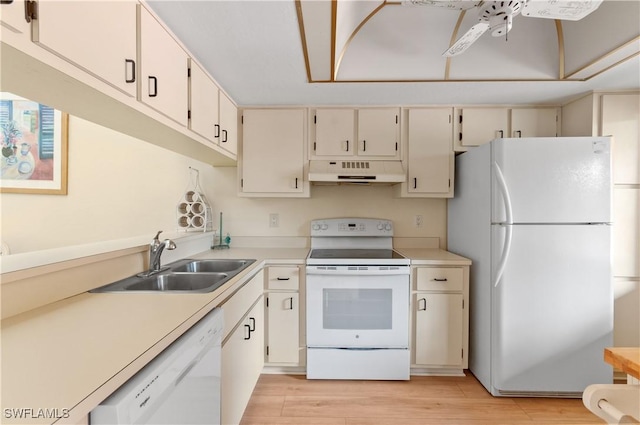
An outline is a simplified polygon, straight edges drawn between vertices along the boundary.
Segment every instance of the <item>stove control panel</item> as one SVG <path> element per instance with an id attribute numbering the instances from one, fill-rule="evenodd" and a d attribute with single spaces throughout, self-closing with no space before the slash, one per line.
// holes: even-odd
<path id="1" fill-rule="evenodd" d="M 328 237 L 341 236 L 393 236 L 393 225 L 390 220 L 382 219 L 356 218 L 335 218 L 333 219 L 325 219 L 313 220 L 311 223 L 311 236 L 324 236 Z"/>

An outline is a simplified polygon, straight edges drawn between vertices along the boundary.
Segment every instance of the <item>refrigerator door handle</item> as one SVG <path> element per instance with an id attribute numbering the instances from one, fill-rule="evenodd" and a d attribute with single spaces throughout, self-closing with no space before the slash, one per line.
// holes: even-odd
<path id="1" fill-rule="evenodd" d="M 501 279 L 504 272 L 509 255 L 511 247 L 512 236 L 513 226 L 509 224 L 500 224 L 505 227 L 505 240 L 500 260 L 497 270 L 494 285 L 494 287 L 497 287 Z"/>
<path id="2" fill-rule="evenodd" d="M 511 247 L 513 226 L 512 228 L 513 219 L 512 206 L 509 191 L 503 174 L 498 164 L 495 161 L 493 164 L 494 174 L 498 183 L 498 186 L 502 195 L 504 203 L 506 217 L 506 221 L 503 225 L 506 227 L 505 231 L 505 240 L 500 260 L 498 266 L 495 278 L 494 287 L 497 287 L 501 279 L 504 272 Z"/>

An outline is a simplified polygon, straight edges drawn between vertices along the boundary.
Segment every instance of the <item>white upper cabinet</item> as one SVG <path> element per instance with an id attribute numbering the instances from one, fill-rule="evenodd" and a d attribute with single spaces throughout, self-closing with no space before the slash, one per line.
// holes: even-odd
<path id="1" fill-rule="evenodd" d="M 559 108 L 553 107 L 548 108 L 518 108 L 511 109 L 511 137 L 554 137 L 558 136 L 558 122 Z"/>
<path id="2" fill-rule="evenodd" d="M 360 109 L 346 108 L 327 108 L 312 110 L 312 124 L 310 146 L 311 157 L 315 159 L 341 158 L 346 159 L 354 157 L 376 159 L 400 159 L 400 139 L 399 108 L 364 108 Z"/>
<path id="3" fill-rule="evenodd" d="M 238 111 L 236 106 L 224 93 L 220 92 L 219 97 L 219 145 L 226 150 L 235 155 L 237 154 L 238 136 Z"/>
<path id="4" fill-rule="evenodd" d="M 190 93 L 189 98 L 190 110 L 190 128 L 195 132 L 213 142 L 217 144 L 219 139 L 220 132 L 218 112 L 218 106 L 219 90 L 215 83 L 210 79 L 208 75 L 195 61 L 191 60 L 190 75 Z"/>
<path id="5" fill-rule="evenodd" d="M 320 157 L 330 157 L 349 156 L 354 154 L 356 141 L 355 130 L 355 110 L 351 109 L 319 109 L 315 111 L 314 122 L 315 136 L 312 141 L 312 155 Z"/>
<path id="6" fill-rule="evenodd" d="M 227 151 L 234 156 L 237 154 L 238 136 L 238 112 L 234 103 L 223 93 L 209 76 L 195 61 L 191 59 L 190 75 L 189 108 L 190 128 L 194 131 Z"/>
<path id="7" fill-rule="evenodd" d="M 57 55 L 81 68 L 133 98 L 136 96 L 137 65 L 136 60 L 136 1 L 131 0 L 109 1 L 39 1 L 37 19 L 33 20 L 33 41 Z M 19 1 L 15 6 L 22 6 L 22 19 L 24 22 L 24 1 Z M 2 5 L 3 21 L 6 5 Z M 11 9 L 12 14 L 17 10 Z"/>
<path id="8" fill-rule="evenodd" d="M 507 108 L 488 108 L 472 107 L 470 108 L 461 108 L 456 110 L 456 132 L 454 149 L 457 151 L 465 151 L 470 147 L 478 146 L 497 138 L 509 137 L 508 124 L 508 120 L 509 116 Z"/>
<path id="9" fill-rule="evenodd" d="M 407 150 L 408 182 L 399 185 L 400 196 L 442 197 L 453 197 L 454 159 L 452 136 L 452 108 L 417 108 L 408 110 Z"/>
<path id="10" fill-rule="evenodd" d="M 140 101 L 160 112 L 187 128 L 188 120 L 188 55 L 158 21 L 143 6 L 138 6 L 140 14 L 140 65 Z"/>
<path id="11" fill-rule="evenodd" d="M 559 136 L 559 107 L 532 107 L 504 108 L 482 107 L 456 108 L 455 120 L 456 130 L 454 136 L 454 151 L 465 151 L 471 147 L 482 145 L 496 138 L 521 137 L 554 137 Z"/>
<path id="12" fill-rule="evenodd" d="M 358 138 L 357 155 L 362 156 L 391 157 L 397 157 L 399 153 L 400 130 L 399 121 L 399 108 L 373 108 L 371 109 L 358 109 Z"/>
<path id="13" fill-rule="evenodd" d="M 247 109 L 243 111 L 241 162 L 239 196 L 277 197 L 309 197 L 309 183 L 306 177 L 306 157 L 304 147 L 306 143 L 306 109 Z"/>
<path id="14" fill-rule="evenodd" d="M 25 4 L 24 0 L 14 0 L 10 3 L 0 3 L 0 25 L 16 33 L 28 34 L 30 29 L 30 25 L 25 18 Z"/>
<path id="15" fill-rule="evenodd" d="M 640 94 L 614 94 L 602 96 L 601 105 L 602 128 L 601 132 L 602 136 L 614 135 L 613 158 L 614 165 L 613 172 L 614 184 L 640 185 Z"/>

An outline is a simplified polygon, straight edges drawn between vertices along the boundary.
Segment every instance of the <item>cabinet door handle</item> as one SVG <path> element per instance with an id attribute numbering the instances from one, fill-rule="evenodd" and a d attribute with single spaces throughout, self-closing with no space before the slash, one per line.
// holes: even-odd
<path id="1" fill-rule="evenodd" d="M 298 189 L 298 179 L 296 176 L 295 181 L 295 189 Z"/>
<path id="2" fill-rule="evenodd" d="M 500 133 L 500 138 L 503 138 L 504 136 L 504 132 L 503 130 L 499 130 L 496 132 Z"/>
<path id="3" fill-rule="evenodd" d="M 125 59 L 125 83 L 134 83 L 136 79 L 136 74 L 135 61 L 130 59 Z M 131 68 L 131 79 L 127 78 L 127 69 L 129 64 L 131 65 L 130 70 Z"/>
<path id="4" fill-rule="evenodd" d="M 277 277 L 277 280 L 280 281 L 287 281 L 291 279 L 288 277 Z"/>
<path id="5" fill-rule="evenodd" d="M 154 76 L 150 76 L 148 77 L 149 83 L 149 97 L 156 97 L 158 93 L 158 89 L 157 78 Z M 151 84 L 153 81 L 153 85 Z M 153 86 L 153 91 L 152 89 Z"/>
<path id="6" fill-rule="evenodd" d="M 437 282 L 447 282 L 447 278 L 434 278 L 433 280 Z"/>
<path id="7" fill-rule="evenodd" d="M 251 333 L 252 331 L 250 326 L 246 324 L 244 326 L 247 330 L 246 337 L 245 335 L 244 340 L 249 340 L 251 337 Z"/>
<path id="8" fill-rule="evenodd" d="M 366 151 L 366 140 L 363 140 L 363 152 Z"/>
<path id="9" fill-rule="evenodd" d="M 515 137 L 521 138 L 522 136 L 522 132 L 519 130 L 517 130 L 513 133 L 518 135 Z"/>
<path id="10" fill-rule="evenodd" d="M 222 143 L 226 143 L 227 141 L 227 130 L 222 130 L 223 136 Z"/>
<path id="11" fill-rule="evenodd" d="M 426 298 L 422 298 L 418 300 L 418 311 L 426 311 L 427 303 L 427 302 Z M 420 303 L 423 302 L 423 307 L 420 306 Z"/>
<path id="12" fill-rule="evenodd" d="M 289 302 L 289 306 L 288 310 L 293 310 L 293 297 L 291 297 L 288 299 L 290 303 Z"/>
<path id="13" fill-rule="evenodd" d="M 251 332 L 255 331 L 256 327 L 256 323 L 255 318 L 251 317 L 249 317 L 250 325 L 250 330 Z"/>
<path id="14" fill-rule="evenodd" d="M 349 150 L 349 140 L 346 140 L 346 152 L 350 151 Z"/>
<path id="15" fill-rule="evenodd" d="M 413 188 L 416 189 L 417 189 L 417 178 L 412 179 L 414 180 Z"/>
<path id="16" fill-rule="evenodd" d="M 220 128 L 219 124 L 215 124 L 214 126 L 215 132 L 214 138 L 219 138 L 220 136 Z"/>

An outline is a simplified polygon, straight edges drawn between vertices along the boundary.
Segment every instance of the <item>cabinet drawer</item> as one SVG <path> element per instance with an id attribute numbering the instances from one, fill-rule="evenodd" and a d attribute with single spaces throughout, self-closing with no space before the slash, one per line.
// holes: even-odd
<path id="1" fill-rule="evenodd" d="M 458 291 L 462 291 L 463 287 L 463 268 L 417 268 L 416 279 L 416 290 L 435 290 Z"/>
<path id="2" fill-rule="evenodd" d="M 299 290 L 299 267 L 269 267 L 267 273 L 267 289 Z"/>
<path id="3" fill-rule="evenodd" d="M 263 293 L 263 279 L 264 273 L 260 271 L 228 300 L 221 305 L 224 316 L 224 325 L 225 331 L 223 337 L 223 341 L 234 328 L 237 324 L 249 310 L 254 303 Z"/>

